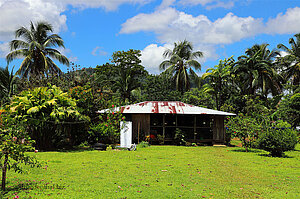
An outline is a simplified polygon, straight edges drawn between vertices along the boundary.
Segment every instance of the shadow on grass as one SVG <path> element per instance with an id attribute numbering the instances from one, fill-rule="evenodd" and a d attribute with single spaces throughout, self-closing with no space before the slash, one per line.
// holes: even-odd
<path id="1" fill-rule="evenodd" d="M 23 183 L 19 183 L 15 185 L 10 186 L 6 186 L 6 190 L 5 191 L 1 191 L 0 198 L 4 198 L 5 195 L 10 192 L 17 192 L 22 191 L 31 190 L 35 188 L 38 188 L 44 186 L 40 183 L 35 182 L 27 183 L 29 182 L 25 182 Z"/>
<path id="2" fill-rule="evenodd" d="M 265 151 L 258 149 L 248 149 L 248 152 L 245 152 L 247 151 L 243 148 L 238 148 L 240 149 L 234 149 L 230 151 L 238 152 L 253 153 L 257 153 L 258 156 L 268 157 L 273 158 L 273 156 L 272 156 L 268 153 L 269 154 L 263 153 Z M 281 157 L 277 157 L 280 158 L 294 158 L 293 156 L 289 156 L 285 154 Z"/>
<path id="3" fill-rule="evenodd" d="M 257 154 L 260 156 L 274 158 L 295 158 L 293 156 L 289 156 L 284 154 L 282 157 L 280 157 L 274 156 L 274 157 L 269 154 Z"/>
<path id="4" fill-rule="evenodd" d="M 248 149 L 248 153 L 261 153 L 262 151 L 263 150 L 257 149 Z M 230 151 L 239 152 L 245 152 L 247 151 L 243 148 L 237 148 L 239 149 L 234 149 Z"/>
<path id="5" fill-rule="evenodd" d="M 70 152 L 68 153 L 77 152 L 81 152 L 90 151 L 94 151 L 95 149 L 91 147 L 87 148 L 79 148 L 65 149 L 59 149 L 55 152 Z"/>
<path id="6" fill-rule="evenodd" d="M 42 181 L 30 182 L 26 181 L 28 182 L 17 183 L 19 184 L 14 184 L 10 186 L 6 186 L 6 190 L 4 191 L 0 191 L 0 199 L 5 198 L 5 195 L 9 193 L 10 192 L 16 192 L 33 190 L 38 189 L 43 189 L 41 190 L 49 189 L 53 190 L 54 189 L 65 189 L 65 186 L 63 185 L 55 184 L 51 184 L 44 181 L 42 184 Z"/>

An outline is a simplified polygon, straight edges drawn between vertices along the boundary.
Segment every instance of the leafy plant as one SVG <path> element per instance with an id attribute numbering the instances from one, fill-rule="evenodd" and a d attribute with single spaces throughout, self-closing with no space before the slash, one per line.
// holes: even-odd
<path id="1" fill-rule="evenodd" d="M 296 133 L 291 129 L 289 128 L 282 128 L 284 129 L 278 128 L 269 128 L 265 133 L 261 134 L 258 140 L 258 148 L 265 150 L 269 152 L 271 156 L 276 157 L 281 157 L 283 156 L 285 151 L 294 150 L 297 143 L 298 142 Z"/>
<path id="2" fill-rule="evenodd" d="M 174 140 L 177 145 L 182 145 L 180 146 L 186 145 L 185 134 L 181 129 L 177 128 L 176 127 L 175 133 Z"/>
<path id="3" fill-rule="evenodd" d="M 113 104 L 110 109 L 107 109 L 107 111 L 99 116 L 99 122 L 95 124 L 91 125 L 90 130 L 89 132 L 91 136 L 95 138 L 94 142 L 98 142 L 100 141 L 104 143 L 110 144 L 114 144 L 119 141 L 120 136 L 120 132 L 123 127 L 124 126 L 120 126 L 120 122 L 126 119 L 125 118 L 120 112 L 115 110 L 115 105 Z"/>
<path id="4" fill-rule="evenodd" d="M 254 147 L 255 146 L 255 142 L 257 139 L 259 135 L 264 129 L 264 125 L 260 123 L 254 118 L 248 116 L 246 115 L 240 114 L 236 117 L 232 118 L 228 118 L 228 121 L 226 125 L 227 133 L 231 135 L 231 137 L 237 137 L 242 141 L 242 145 L 245 149 L 247 153 L 248 152 L 248 148 Z"/>
<path id="5" fill-rule="evenodd" d="M 139 148 L 145 148 L 150 146 L 149 142 L 144 141 L 140 142 L 137 146 Z"/>
<path id="6" fill-rule="evenodd" d="M 23 163 L 25 164 L 33 166 L 31 167 L 37 166 L 41 166 L 34 156 L 30 156 L 25 152 L 32 151 L 38 152 L 32 146 L 34 143 L 26 132 L 22 123 L 16 123 L 16 121 L 10 117 L 10 115 L 5 112 L 3 118 L 3 123 L 0 123 L 0 167 L 2 171 L 2 182 L 1 187 L 4 192 L 6 188 L 7 169 L 8 170 L 12 169 L 16 172 L 21 173 L 23 172 L 22 167 L 19 165 Z"/>
<path id="7" fill-rule="evenodd" d="M 76 145 L 76 141 L 81 142 L 80 138 L 84 136 L 83 132 L 89 122 L 89 118 L 80 114 L 77 109 L 75 99 L 69 98 L 67 93 L 63 93 L 61 89 L 55 86 L 51 86 L 49 87 L 39 87 L 32 90 L 31 89 L 22 92 L 17 96 L 13 97 L 11 104 L 7 106 L 7 109 L 13 118 L 14 116 L 18 121 L 23 122 L 32 139 L 36 140 L 36 145 L 38 149 L 43 149 L 47 150 L 55 148 L 67 143 L 72 146 Z M 77 128 L 70 128 L 75 126 Z"/>
<path id="8" fill-rule="evenodd" d="M 157 140 L 160 145 L 164 144 L 164 136 L 159 134 L 157 136 Z"/>

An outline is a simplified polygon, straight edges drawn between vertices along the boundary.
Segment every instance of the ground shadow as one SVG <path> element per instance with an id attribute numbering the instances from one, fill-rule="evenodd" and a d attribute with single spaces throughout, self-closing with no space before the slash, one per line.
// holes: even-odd
<path id="1" fill-rule="evenodd" d="M 262 151 L 263 150 L 257 149 L 248 149 L 248 153 L 261 153 Z M 239 152 L 245 152 L 247 151 L 243 148 L 237 148 L 239 149 L 234 149 L 230 151 Z"/>
<path id="2" fill-rule="evenodd" d="M 282 157 L 278 157 L 276 156 L 274 157 L 269 154 L 257 154 L 260 156 L 274 158 L 295 158 L 293 156 L 289 156 L 284 154 Z"/>

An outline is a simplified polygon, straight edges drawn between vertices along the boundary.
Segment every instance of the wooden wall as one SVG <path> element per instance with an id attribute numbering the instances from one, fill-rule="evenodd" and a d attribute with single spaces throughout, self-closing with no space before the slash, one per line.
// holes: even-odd
<path id="1" fill-rule="evenodd" d="M 214 116 L 213 131 L 213 143 L 218 143 L 223 144 L 225 141 L 225 135 L 224 120 L 224 116 Z"/>
<path id="2" fill-rule="evenodd" d="M 133 126 L 132 133 L 132 139 L 133 143 L 138 143 L 145 140 L 145 136 L 150 135 L 150 114 L 132 114 L 132 128 Z M 138 139 L 139 136 L 139 141 Z"/>

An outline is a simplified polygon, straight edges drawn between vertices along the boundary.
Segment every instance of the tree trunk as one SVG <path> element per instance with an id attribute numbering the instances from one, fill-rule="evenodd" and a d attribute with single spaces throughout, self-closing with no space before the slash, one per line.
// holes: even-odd
<path id="1" fill-rule="evenodd" d="M 2 186 L 2 191 L 5 191 L 6 187 L 6 174 L 7 170 L 8 158 L 8 154 L 5 154 L 4 165 L 3 163 L 2 172 L 2 183 L 1 188 Z"/>

